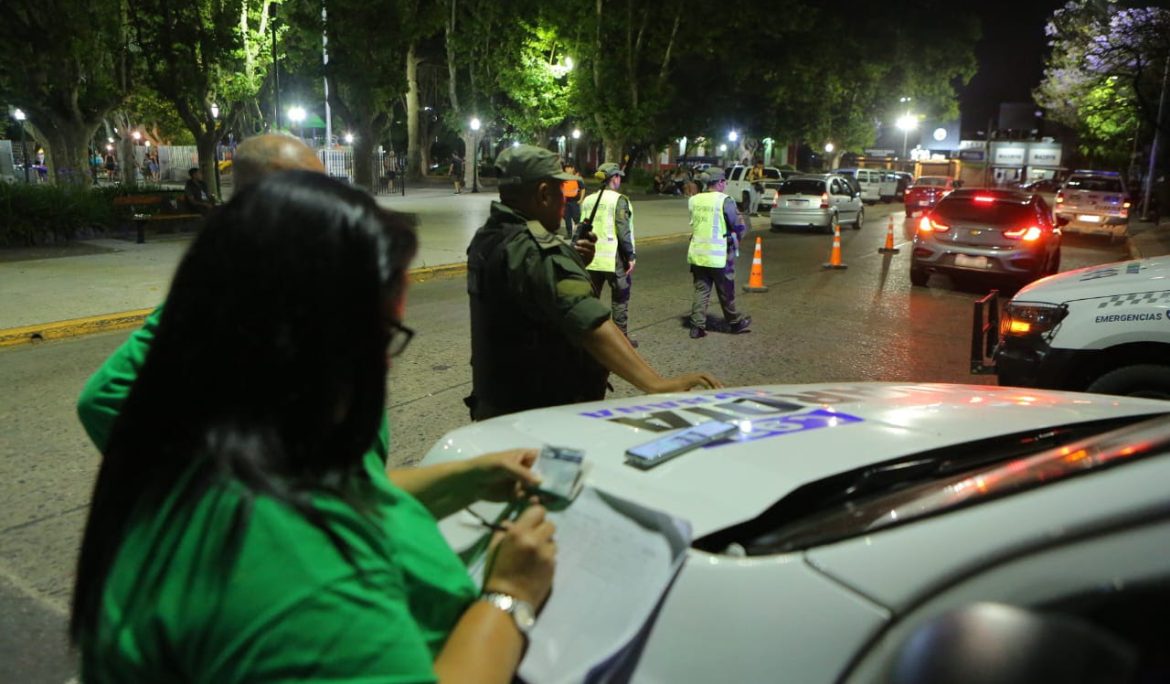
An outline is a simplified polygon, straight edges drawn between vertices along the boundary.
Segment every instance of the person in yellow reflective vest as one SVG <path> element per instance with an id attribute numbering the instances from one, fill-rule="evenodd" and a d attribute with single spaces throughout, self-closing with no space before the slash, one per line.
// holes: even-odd
<path id="1" fill-rule="evenodd" d="M 604 179 L 604 189 L 585 198 L 582 202 L 581 209 L 585 216 L 595 215 L 591 229 L 598 237 L 594 259 L 587 267 L 596 293 L 600 298 L 603 284 L 608 284 L 611 295 L 611 314 L 615 325 L 628 337 L 628 307 L 632 283 L 632 272 L 636 263 L 633 212 L 628 197 L 619 193 L 624 173 L 616 163 L 605 163 L 599 167 L 598 172 Z M 638 347 L 637 341 L 631 340 L 633 346 Z M 594 215 L 594 204 L 598 207 Z"/>
<path id="2" fill-rule="evenodd" d="M 737 310 L 735 302 L 735 258 L 738 254 L 738 245 L 746 230 L 746 225 L 732 198 L 725 193 L 726 177 L 723 169 L 711 166 L 699 177 L 706 190 L 688 199 L 692 232 L 687 256 L 694 284 L 694 290 L 690 322 L 690 337 L 694 339 L 706 337 L 707 312 L 712 288 L 716 292 L 730 333 L 738 334 L 750 331 L 751 318 Z"/>

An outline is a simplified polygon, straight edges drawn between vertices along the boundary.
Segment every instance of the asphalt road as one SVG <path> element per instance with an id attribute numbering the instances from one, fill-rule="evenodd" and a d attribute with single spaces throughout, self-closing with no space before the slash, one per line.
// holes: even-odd
<path id="1" fill-rule="evenodd" d="M 934 276 L 928 288 L 911 288 L 908 278 L 908 225 L 895 205 L 867 207 L 868 221 L 861 231 L 842 231 L 844 271 L 824 271 L 832 237 L 798 231 L 771 233 L 759 217 L 739 260 L 739 280 L 746 283 L 756 235 L 762 238 L 766 293 L 738 295 L 742 308 L 753 317 L 752 332 L 740 336 L 715 333 L 692 341 L 682 323 L 690 308 L 691 281 L 685 264 L 685 240 L 664 241 L 640 247 L 630 312 L 631 335 L 640 342 L 640 352 L 663 375 L 703 369 L 713 373 L 728 385 L 871 380 L 988 383 L 991 379 L 967 374 L 972 303 L 987 289 Z M 6 388 L 0 399 L 4 435 L 0 451 L 0 609 L 0 681 L 62 682 L 75 670 L 63 639 L 73 564 L 98 458 L 75 418 L 73 403 L 86 377 L 128 334 L 121 332 L 0 350 L 0 374 Z M 411 347 L 391 371 L 389 403 L 394 464 L 414 464 L 443 433 L 467 422 L 462 399 L 470 390 L 468 311 L 462 278 L 416 283 L 409 292 L 407 323 L 418 330 Z M 1064 270 L 1127 258 L 1124 245 L 1110 246 L 1103 240 L 1071 236 L 1064 241 Z M 885 240 L 887 215 L 893 215 L 900 254 L 889 257 L 876 253 Z M 615 397 L 636 394 L 631 385 L 614 378 Z M 710 314 L 719 317 L 718 303 L 713 300 Z M 544 369 L 555 380 L 557 368 Z"/>

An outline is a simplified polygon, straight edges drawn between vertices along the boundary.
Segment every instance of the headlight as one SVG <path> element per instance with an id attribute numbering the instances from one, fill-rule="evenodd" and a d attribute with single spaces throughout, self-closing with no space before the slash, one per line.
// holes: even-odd
<path id="1" fill-rule="evenodd" d="M 1006 307 L 1000 323 L 1000 337 L 1036 335 L 1046 333 L 1054 329 L 1067 314 L 1067 306 L 1054 304 L 1025 302 L 1009 302 Z"/>

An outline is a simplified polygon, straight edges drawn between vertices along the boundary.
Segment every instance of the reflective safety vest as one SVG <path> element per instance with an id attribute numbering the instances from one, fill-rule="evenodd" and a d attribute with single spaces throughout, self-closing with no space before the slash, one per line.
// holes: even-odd
<path id="1" fill-rule="evenodd" d="M 724 193 L 711 191 L 694 195 L 688 201 L 691 217 L 692 234 L 688 249 L 688 263 L 696 266 L 716 268 L 722 268 L 726 265 L 728 255 L 727 242 L 728 228 L 723 208 L 725 203 L 730 197 Z"/>
<path id="2" fill-rule="evenodd" d="M 598 237 L 594 258 L 587 267 L 588 270 L 615 273 L 617 264 L 617 252 L 619 243 L 616 232 L 616 215 L 619 199 L 625 196 L 608 188 L 603 192 L 596 193 L 585 198 L 581 205 L 582 217 L 588 218 L 600 196 L 600 204 L 593 222 L 593 231 Z M 627 200 L 631 244 L 634 238 L 633 227 L 633 208 Z"/>

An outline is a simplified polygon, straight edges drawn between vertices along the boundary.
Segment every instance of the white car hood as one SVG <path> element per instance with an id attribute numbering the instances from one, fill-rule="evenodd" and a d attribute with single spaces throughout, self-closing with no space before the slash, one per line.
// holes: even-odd
<path id="1" fill-rule="evenodd" d="M 755 517 L 798 486 L 841 472 L 935 448 L 1013 432 L 1121 416 L 1166 413 L 1170 403 L 1120 397 L 977 385 L 851 383 L 808 385 L 768 385 L 722 390 L 636 397 L 534 410 L 476 423 L 448 433 L 426 454 L 423 464 L 464 459 L 495 450 L 548 444 L 583 448 L 590 466 L 588 485 L 689 520 L 697 537 Z M 664 434 L 650 426 L 684 425 L 726 417 L 752 421 L 752 440 L 722 443 L 687 453 L 645 472 L 624 464 L 624 450 Z"/>
<path id="2" fill-rule="evenodd" d="M 1012 301 L 1044 302 L 1057 304 L 1075 300 L 1117 296 L 1137 292 L 1170 290 L 1170 257 L 1158 257 L 1138 260 L 1114 263 L 1083 268 L 1065 272 L 1036 281 L 1020 290 Z"/>

